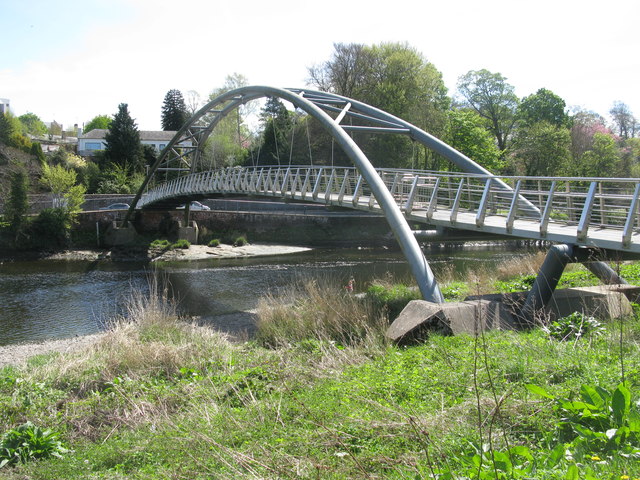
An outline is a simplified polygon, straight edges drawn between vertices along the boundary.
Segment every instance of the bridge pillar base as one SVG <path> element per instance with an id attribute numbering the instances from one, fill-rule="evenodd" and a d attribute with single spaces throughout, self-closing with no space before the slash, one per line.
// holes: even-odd
<path id="1" fill-rule="evenodd" d="M 133 243 L 137 236 L 137 232 L 131 223 L 127 222 L 125 226 L 118 226 L 116 221 L 113 221 L 112 223 L 106 231 L 104 235 L 104 244 L 109 247 L 116 246 L 127 245 Z"/>
<path id="2" fill-rule="evenodd" d="M 198 240 L 199 230 L 196 222 L 192 221 L 190 225 L 183 227 L 180 223 L 178 229 L 178 239 L 182 240 L 186 240 L 193 244 L 197 244 Z"/>

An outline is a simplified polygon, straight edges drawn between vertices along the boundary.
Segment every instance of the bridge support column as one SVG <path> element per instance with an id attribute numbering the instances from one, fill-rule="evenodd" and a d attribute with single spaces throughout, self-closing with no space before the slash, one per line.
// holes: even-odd
<path id="1" fill-rule="evenodd" d="M 560 278 L 567 264 L 572 261 L 574 246 L 572 245 L 562 244 L 564 245 L 555 245 L 551 247 L 538 273 L 535 281 L 526 299 L 521 311 L 524 321 L 534 323 L 536 312 L 544 308 L 550 300 L 556 288 Z"/>
<path id="2" fill-rule="evenodd" d="M 624 284 L 628 284 L 628 282 L 618 275 L 618 273 L 614 270 L 607 264 L 601 261 L 595 262 L 583 262 L 584 266 L 592 273 L 597 277 L 598 277 L 603 284 L 607 285 Z"/>

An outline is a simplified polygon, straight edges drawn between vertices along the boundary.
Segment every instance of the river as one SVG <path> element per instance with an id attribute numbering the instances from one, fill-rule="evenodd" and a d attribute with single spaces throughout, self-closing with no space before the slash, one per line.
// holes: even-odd
<path id="1" fill-rule="evenodd" d="M 107 322 L 119 314 L 134 291 L 146 293 L 153 277 L 167 284 L 182 311 L 234 334 L 242 325 L 226 324 L 226 319 L 233 318 L 231 314 L 256 308 L 259 298 L 269 292 L 276 294 L 304 278 L 319 278 L 345 285 L 350 277 L 354 277 L 357 291 L 365 289 L 371 280 L 389 275 L 401 280 L 410 280 L 409 268 L 401 253 L 387 250 L 317 249 L 302 253 L 269 257 L 160 263 L 154 264 L 50 260 L 5 262 L 0 265 L 0 295 L 2 306 L 0 310 L 0 345 L 42 341 L 95 333 L 104 329 Z M 457 248 L 432 248 L 426 254 L 437 278 L 439 270 L 453 268 L 461 277 L 469 269 L 481 265 L 490 270 L 506 258 L 525 254 L 523 250 L 506 249 L 504 245 Z"/>

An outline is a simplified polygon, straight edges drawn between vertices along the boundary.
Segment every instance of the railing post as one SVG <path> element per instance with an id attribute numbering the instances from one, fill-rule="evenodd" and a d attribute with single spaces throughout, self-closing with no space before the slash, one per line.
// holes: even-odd
<path id="1" fill-rule="evenodd" d="M 437 207 L 437 202 L 438 204 L 437 198 L 440 181 L 440 177 L 437 177 L 432 193 L 426 215 L 428 219 L 431 219 Z"/>
<path id="2" fill-rule="evenodd" d="M 312 198 L 315 202 L 317 200 L 322 178 L 324 172 L 324 168 L 322 167 L 318 170 L 318 174 L 314 186 L 312 193 Z"/>
<path id="3" fill-rule="evenodd" d="M 485 184 L 484 190 L 481 199 L 478 209 L 475 222 L 477 227 L 482 227 L 484 224 L 485 216 L 491 189 L 491 185 L 492 179 L 488 178 Z"/>
<path id="4" fill-rule="evenodd" d="M 506 222 L 506 227 L 507 232 L 511 233 L 513 229 L 514 222 L 517 215 L 518 204 L 519 194 L 522 181 L 518 178 L 515 188 L 513 192 L 513 196 L 510 207 Z"/>
<path id="5" fill-rule="evenodd" d="M 339 192 L 338 199 L 338 203 L 342 203 L 346 191 L 348 179 L 349 179 L 349 170 L 345 170 L 345 172 L 342 184 Z"/>
<path id="6" fill-rule="evenodd" d="M 332 168 L 330 176 L 328 181 L 327 184 L 325 192 L 325 204 L 329 204 L 331 201 L 332 192 L 334 180 L 336 176 L 336 171 Z"/>
<path id="7" fill-rule="evenodd" d="M 541 217 L 540 222 L 540 232 L 541 236 L 545 237 L 547 233 L 549 219 L 553 204 L 553 199 L 556 187 L 556 181 L 552 181 L 544 211 Z"/>
<path id="8" fill-rule="evenodd" d="M 635 217 L 638 207 L 638 201 L 640 194 L 640 183 L 636 184 L 636 185 L 627 216 L 623 232 L 622 240 L 622 244 L 625 248 L 629 246 L 633 229 L 635 222 Z"/>
<path id="9" fill-rule="evenodd" d="M 353 196 L 352 197 L 352 204 L 357 207 L 359 200 L 361 187 L 363 180 L 363 176 L 359 174 L 358 178 Z"/>
<path id="10" fill-rule="evenodd" d="M 462 177 L 460 181 L 454 201 L 452 207 L 450 217 L 450 221 L 453 225 L 456 223 L 460 202 L 464 191 L 465 177 Z"/>
<path id="11" fill-rule="evenodd" d="M 414 200 L 417 189 L 417 185 L 419 180 L 419 176 L 417 175 L 416 174 L 412 183 L 411 189 L 407 198 L 407 200 L 404 207 L 404 210 L 406 214 L 410 214 L 411 213 Z"/>
<path id="12" fill-rule="evenodd" d="M 591 214 L 593 207 L 595 197 L 595 193 L 597 188 L 598 182 L 594 181 L 595 182 L 591 182 L 589 190 L 586 197 L 585 202 L 577 230 L 577 240 L 582 241 L 586 240 L 588 230 L 591 218 Z"/>

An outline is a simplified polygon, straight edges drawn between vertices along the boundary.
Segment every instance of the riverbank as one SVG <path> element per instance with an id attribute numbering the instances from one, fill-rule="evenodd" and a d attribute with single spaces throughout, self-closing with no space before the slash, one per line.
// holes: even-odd
<path id="1" fill-rule="evenodd" d="M 120 262 L 133 261 L 137 262 L 182 261 L 194 261 L 215 258 L 227 259 L 253 257 L 284 255 L 309 251 L 310 247 L 293 246 L 289 245 L 256 243 L 242 246 L 237 246 L 222 244 L 216 247 L 211 247 L 204 245 L 191 245 L 188 249 L 177 248 L 173 249 L 148 247 L 144 246 L 116 247 L 109 250 L 95 249 L 72 249 L 55 252 L 22 252 L 6 253 L 0 257 L 0 262 L 9 262 L 19 260 L 54 260 L 77 261 L 107 261 Z"/>

